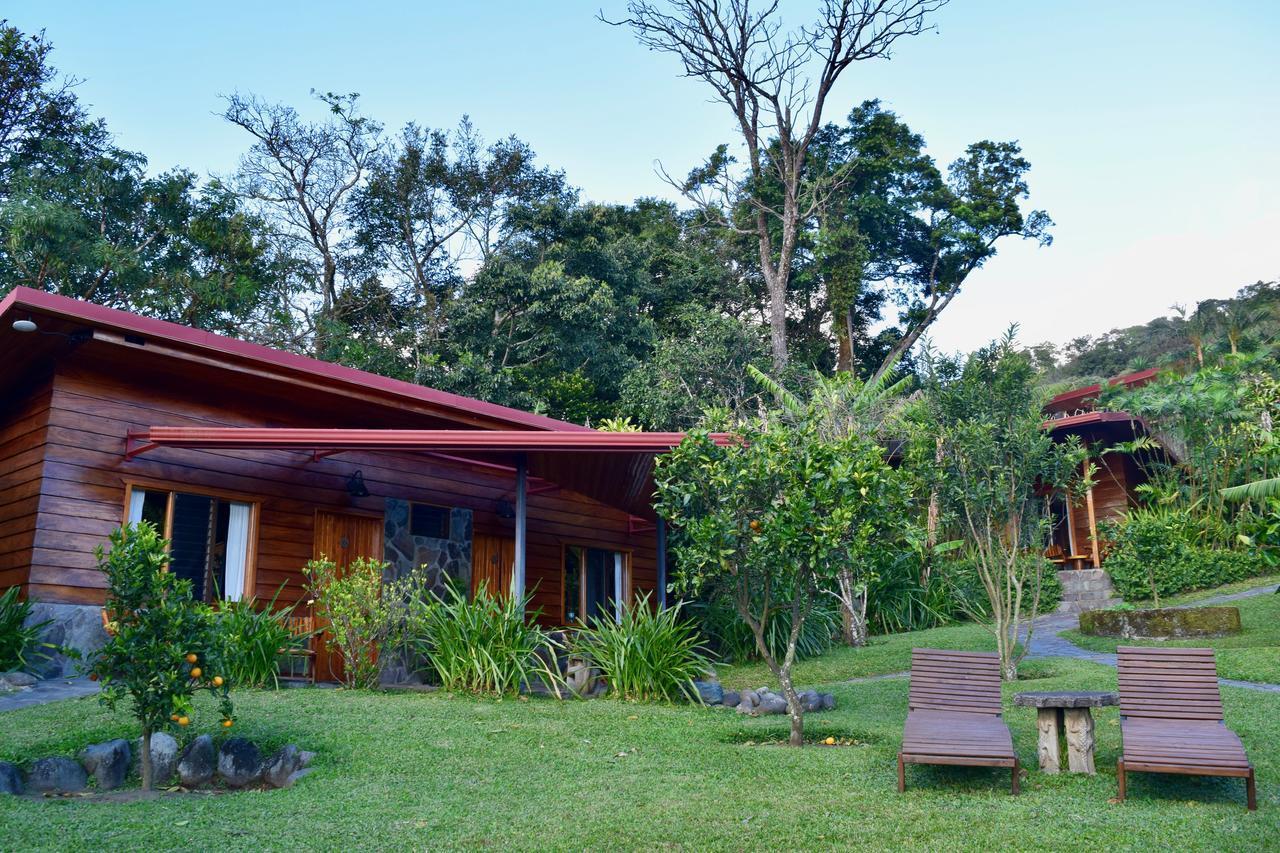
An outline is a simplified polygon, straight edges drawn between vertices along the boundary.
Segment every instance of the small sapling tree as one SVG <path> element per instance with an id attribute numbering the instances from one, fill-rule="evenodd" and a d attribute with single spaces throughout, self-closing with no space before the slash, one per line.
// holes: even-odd
<path id="1" fill-rule="evenodd" d="M 792 746 L 803 744 L 803 708 L 791 676 L 798 642 L 817 595 L 834 584 L 841 571 L 866 565 L 861 557 L 877 542 L 901 495 L 896 473 L 886 464 L 881 447 L 858 434 L 823 438 L 817 417 L 783 417 L 776 414 L 738 429 L 733 440 L 717 440 L 706 432 L 693 432 L 679 447 L 656 461 L 657 509 L 673 528 L 672 543 L 679 569 L 673 580 L 683 593 L 726 595 L 754 636 L 758 650 L 780 684 L 789 707 Z M 771 621 L 782 611 L 790 612 L 790 629 L 784 654 L 779 658 L 767 640 Z"/>
<path id="2" fill-rule="evenodd" d="M 220 642 L 211 610 L 193 599 L 190 582 L 167 571 L 168 543 L 149 522 L 143 522 L 115 530 L 109 537 L 109 549 L 96 548 L 98 568 L 106 574 L 108 586 L 105 608 L 109 641 L 89 659 L 89 676 L 102 682 L 101 701 L 113 710 L 127 697 L 140 724 L 142 737 L 141 764 L 143 790 L 152 790 L 151 734 L 168 726 L 186 727 L 195 716 L 193 698 L 197 690 L 208 690 L 216 699 L 225 728 L 234 720 L 228 681 L 223 673 Z"/>
<path id="3" fill-rule="evenodd" d="M 932 415 L 924 421 L 922 439 L 929 454 L 940 445 L 934 473 L 943 497 L 972 552 L 977 573 L 989 604 L 987 619 L 995 636 L 1004 679 L 1016 680 L 1018 664 L 1030 648 L 1032 618 L 1038 610 L 1046 561 L 1038 556 L 1048 535 L 1047 499 L 1056 494 L 1071 499 L 1087 487 L 1092 471 L 1086 467 L 1086 452 L 1076 439 L 1056 443 L 1043 427 L 1042 398 L 1035 384 L 1035 371 L 1026 355 L 1016 349 L 1013 330 L 1003 339 L 963 360 L 945 359 L 927 364 L 926 399 Z M 1025 623 L 1026 633 L 1019 651 L 1019 635 Z"/>

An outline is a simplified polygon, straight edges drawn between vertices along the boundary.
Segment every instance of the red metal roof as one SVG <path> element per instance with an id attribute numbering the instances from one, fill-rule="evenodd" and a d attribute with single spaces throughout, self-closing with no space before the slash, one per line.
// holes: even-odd
<path id="1" fill-rule="evenodd" d="M 1047 411 L 1061 411 L 1083 406 L 1096 398 L 1101 390 L 1101 384 L 1094 384 L 1089 386 L 1070 390 L 1057 395 L 1050 399 L 1043 408 Z M 1127 387 L 1138 387 L 1151 381 L 1158 375 L 1159 370 L 1154 368 L 1144 370 L 1119 376 L 1108 380 L 1107 385 L 1123 385 Z"/>
<path id="2" fill-rule="evenodd" d="M 1051 418 L 1045 420 L 1041 426 L 1052 431 L 1100 423 L 1121 422 L 1142 422 L 1125 412 L 1089 411 L 1063 417 Z"/>
<path id="3" fill-rule="evenodd" d="M 182 347 L 214 353 L 225 358 L 258 363 L 289 373 L 303 374 L 333 385 L 375 390 L 405 400 L 491 419 L 517 428 L 595 433 L 591 428 L 410 383 L 173 323 L 140 316 L 132 313 L 25 287 L 17 287 L 0 301 L 0 313 L 8 327 L 10 313 L 33 313 L 66 319 L 119 332 L 164 340 Z"/>

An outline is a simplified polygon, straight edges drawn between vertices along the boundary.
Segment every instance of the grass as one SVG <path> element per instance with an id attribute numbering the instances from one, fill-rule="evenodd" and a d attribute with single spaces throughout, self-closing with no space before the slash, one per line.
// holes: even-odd
<path id="1" fill-rule="evenodd" d="M 1280 594 L 1269 593 L 1230 602 L 1230 606 L 1238 606 L 1241 616 L 1242 634 L 1224 637 L 1168 641 L 1121 640 L 1086 635 L 1076 630 L 1064 632 L 1063 636 L 1079 646 L 1093 651 L 1112 652 L 1120 645 L 1199 647 L 1211 647 L 1215 649 L 1219 673 L 1222 677 L 1240 680 L 1280 684 Z"/>
<path id="2" fill-rule="evenodd" d="M 794 684 L 806 686 L 905 671 L 910 667 L 911 648 L 916 647 L 995 651 L 995 638 L 989 629 L 971 622 L 945 627 L 869 638 L 865 648 L 853 648 L 837 645 L 820 657 L 796 662 L 793 671 Z M 739 665 L 718 667 L 718 676 L 727 688 L 752 688 L 776 682 L 766 665 L 761 660 Z"/>
<path id="3" fill-rule="evenodd" d="M 903 679 L 832 685 L 839 707 L 808 717 L 807 735 L 853 740 L 854 746 L 794 749 L 771 744 L 786 737 L 785 718 L 746 718 L 727 710 L 618 702 L 494 701 L 442 694 L 381 694 L 329 690 L 245 691 L 238 695 L 238 733 L 271 747 L 290 741 L 319 752 L 316 772 L 291 789 L 220 796 L 171 796 L 121 803 L 0 797 L 0 836 L 6 849 L 96 848 L 195 849 L 470 848 L 735 848 L 756 843 L 804 848 L 975 849 L 1094 847 L 1111 850 L 1144 850 L 1177 844 L 1184 850 L 1264 849 L 1280 837 L 1280 727 L 1275 697 L 1231 688 L 1224 691 L 1228 722 L 1240 733 L 1259 772 L 1259 812 L 1246 813 L 1241 781 L 1133 774 L 1127 804 L 1112 803 L 1120 733 L 1115 708 L 1098 714 L 1098 776 L 1047 776 L 1035 770 L 1035 712 L 1009 705 L 1014 692 L 1030 689 L 1115 689 L 1115 670 L 1081 661 L 1053 659 L 1027 664 L 1024 681 L 1006 687 L 1006 713 L 1020 757 L 1032 767 L 1020 797 L 1008 795 L 1008 773 L 973 768 L 908 768 L 908 793 L 895 792 L 895 759 L 906 711 L 907 684 Z M 72 755 L 86 743 L 133 734 L 127 715 L 108 713 L 92 697 L 0 714 L 0 759 L 26 761 L 48 754 Z M 201 708 L 196 723 L 214 723 L 212 708 Z"/>

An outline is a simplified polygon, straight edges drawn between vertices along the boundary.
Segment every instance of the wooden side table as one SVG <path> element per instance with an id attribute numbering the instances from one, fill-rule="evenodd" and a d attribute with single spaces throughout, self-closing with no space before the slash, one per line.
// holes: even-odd
<path id="1" fill-rule="evenodd" d="M 1067 745 L 1068 768 L 1071 772 L 1095 774 L 1094 751 L 1094 726 L 1091 709 L 1095 707 L 1118 705 L 1120 696 L 1117 692 L 1097 691 L 1045 691 L 1018 693 L 1014 700 L 1014 705 L 1037 708 L 1038 748 L 1040 770 L 1046 773 L 1055 774 L 1061 771 L 1061 740 L 1064 733 Z"/>

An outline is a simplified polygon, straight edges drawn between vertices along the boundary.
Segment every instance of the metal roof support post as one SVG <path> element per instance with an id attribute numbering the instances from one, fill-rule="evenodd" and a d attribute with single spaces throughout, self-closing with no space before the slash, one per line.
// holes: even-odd
<path id="1" fill-rule="evenodd" d="M 518 600 L 522 600 L 525 594 L 526 585 L 527 549 L 527 456 L 522 453 L 517 456 L 516 472 L 514 566 L 512 584 L 513 588 L 512 593 Z"/>
<path id="2" fill-rule="evenodd" d="M 659 608 L 665 608 L 667 603 L 667 549 L 665 520 L 659 516 L 656 527 L 657 543 L 657 602 Z"/>

